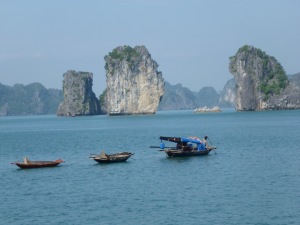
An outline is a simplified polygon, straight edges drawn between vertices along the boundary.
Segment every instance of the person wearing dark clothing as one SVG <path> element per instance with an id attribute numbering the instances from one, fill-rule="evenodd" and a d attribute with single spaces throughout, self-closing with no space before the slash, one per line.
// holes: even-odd
<path id="1" fill-rule="evenodd" d="M 206 148 L 208 145 L 208 139 L 207 141 L 208 137 L 209 136 L 205 136 L 203 141 Z"/>

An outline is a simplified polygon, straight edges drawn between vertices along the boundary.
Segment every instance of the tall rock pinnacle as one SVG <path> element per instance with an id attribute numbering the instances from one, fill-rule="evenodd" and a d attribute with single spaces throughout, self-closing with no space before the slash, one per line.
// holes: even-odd
<path id="1" fill-rule="evenodd" d="M 99 101 L 92 90 L 93 80 L 93 74 L 88 72 L 78 72 L 71 70 L 64 73 L 63 88 L 64 100 L 59 106 L 57 111 L 57 115 L 62 116 L 70 116 L 91 115 L 97 115 L 101 113 L 100 105 Z"/>
<path id="2" fill-rule="evenodd" d="M 164 93 L 164 80 L 162 76 L 162 73 L 157 71 L 158 65 L 151 57 L 147 49 L 143 46 L 136 46 L 134 49 L 129 46 L 121 46 L 116 48 L 105 57 L 106 81 L 107 85 L 105 103 L 108 115 L 121 115 L 144 114 L 155 114 L 157 110 L 160 101 Z"/>
<path id="3" fill-rule="evenodd" d="M 239 111 L 249 111 L 271 109 L 280 109 L 293 108 L 294 100 L 289 97 L 288 89 L 289 83 L 288 78 L 281 64 L 272 56 L 270 56 L 261 50 L 252 46 L 245 45 L 239 49 L 235 56 L 230 57 L 230 62 L 229 69 L 235 78 L 236 82 L 236 109 Z"/>

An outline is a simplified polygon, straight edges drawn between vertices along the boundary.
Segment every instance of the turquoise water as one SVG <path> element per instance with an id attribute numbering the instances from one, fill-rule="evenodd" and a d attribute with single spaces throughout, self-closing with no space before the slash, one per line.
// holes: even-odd
<path id="1" fill-rule="evenodd" d="M 164 111 L 152 116 L 133 116 L 115 117 L 101 116 L 68 118 L 52 116 L 0 117 L 0 169 L 1 175 L 0 196 L 0 224 L 171 224 L 203 224 L 207 225 L 226 224 L 254 224 L 265 225 L 300 224 L 300 151 L 299 147 L 300 133 L 300 111 L 246 112 L 238 112 L 228 110 L 220 113 L 202 114 L 195 114 L 191 111 Z M 159 135 L 172 136 L 209 136 L 213 145 L 218 147 L 216 154 L 212 151 L 208 156 L 184 158 L 166 158 L 165 154 L 155 149 L 150 149 L 149 145 L 159 145 Z M 108 153 L 123 151 L 130 151 L 136 154 L 125 163 L 101 165 L 88 158 L 91 153 L 99 153 L 103 149 Z M 32 160 L 54 160 L 60 158 L 66 161 L 58 167 L 27 170 L 22 170 L 9 162 L 21 160 L 26 156 Z"/>

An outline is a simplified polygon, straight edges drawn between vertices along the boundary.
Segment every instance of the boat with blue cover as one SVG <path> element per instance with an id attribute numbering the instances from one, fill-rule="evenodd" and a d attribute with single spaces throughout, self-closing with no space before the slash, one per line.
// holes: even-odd
<path id="1" fill-rule="evenodd" d="M 205 145 L 204 141 L 202 141 L 197 137 L 187 137 L 189 138 L 183 137 L 172 137 L 160 136 L 160 140 L 161 142 L 159 146 L 150 146 L 150 148 L 159 148 L 161 152 L 162 151 L 163 151 L 170 157 L 174 157 L 195 156 L 201 156 L 209 154 L 211 151 L 216 149 L 218 147 L 207 145 Z M 164 141 L 168 141 L 171 142 L 176 143 L 176 146 L 166 147 Z"/>

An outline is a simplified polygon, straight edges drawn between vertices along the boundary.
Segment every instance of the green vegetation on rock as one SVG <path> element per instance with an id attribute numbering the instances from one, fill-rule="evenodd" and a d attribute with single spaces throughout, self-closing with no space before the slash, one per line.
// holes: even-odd
<path id="1" fill-rule="evenodd" d="M 242 46 L 242 47 L 238 49 L 238 53 L 240 53 L 247 52 L 250 46 L 246 45 Z"/>
<path id="2" fill-rule="evenodd" d="M 259 91 L 264 94 L 264 100 L 268 100 L 269 96 L 273 94 L 280 94 L 281 90 L 285 88 L 288 84 L 288 78 L 283 68 L 280 64 L 275 58 L 275 57 L 267 55 L 265 52 L 258 48 L 254 48 L 253 46 L 245 45 L 243 47 L 239 48 L 238 53 L 240 54 L 244 54 L 248 57 L 251 55 L 256 56 L 261 63 L 262 77 L 261 83 L 258 87 Z M 236 72 L 236 68 L 233 68 L 232 72 Z M 251 70 L 253 69 L 252 67 Z"/>
<path id="3" fill-rule="evenodd" d="M 125 45 L 126 46 L 121 46 L 114 49 L 113 50 L 112 52 L 109 52 L 108 56 L 105 56 L 105 58 L 108 57 L 108 60 L 104 60 L 106 61 L 105 66 L 105 70 L 110 72 L 108 73 L 110 74 L 114 74 L 116 70 L 116 66 L 120 65 L 119 61 L 123 61 L 127 62 L 128 67 L 132 69 L 134 69 L 138 61 L 140 61 L 140 55 L 141 55 L 137 48 L 138 47 L 133 48 L 129 46 Z"/>
<path id="4" fill-rule="evenodd" d="M 109 53 L 109 55 L 112 59 L 116 59 L 121 60 L 126 59 L 127 62 L 130 62 L 133 57 L 137 57 L 139 55 L 137 51 L 133 48 L 129 46 L 124 46 L 124 47 L 120 52 L 120 49 L 118 48 L 113 49 L 113 51 Z"/>
<path id="5" fill-rule="evenodd" d="M 263 54 L 262 63 L 263 67 L 263 71 L 265 75 L 260 85 L 259 86 L 260 91 L 264 94 L 264 100 L 268 100 L 270 94 L 280 94 L 281 90 L 283 90 L 288 84 L 288 78 L 283 68 L 277 60 L 273 57 L 267 57 Z M 275 64 L 274 66 L 270 66 L 271 61 Z"/>
<path id="6" fill-rule="evenodd" d="M 99 95 L 100 104 L 101 106 L 105 105 L 105 99 L 107 91 L 107 90 L 106 88 L 100 96 Z"/>

